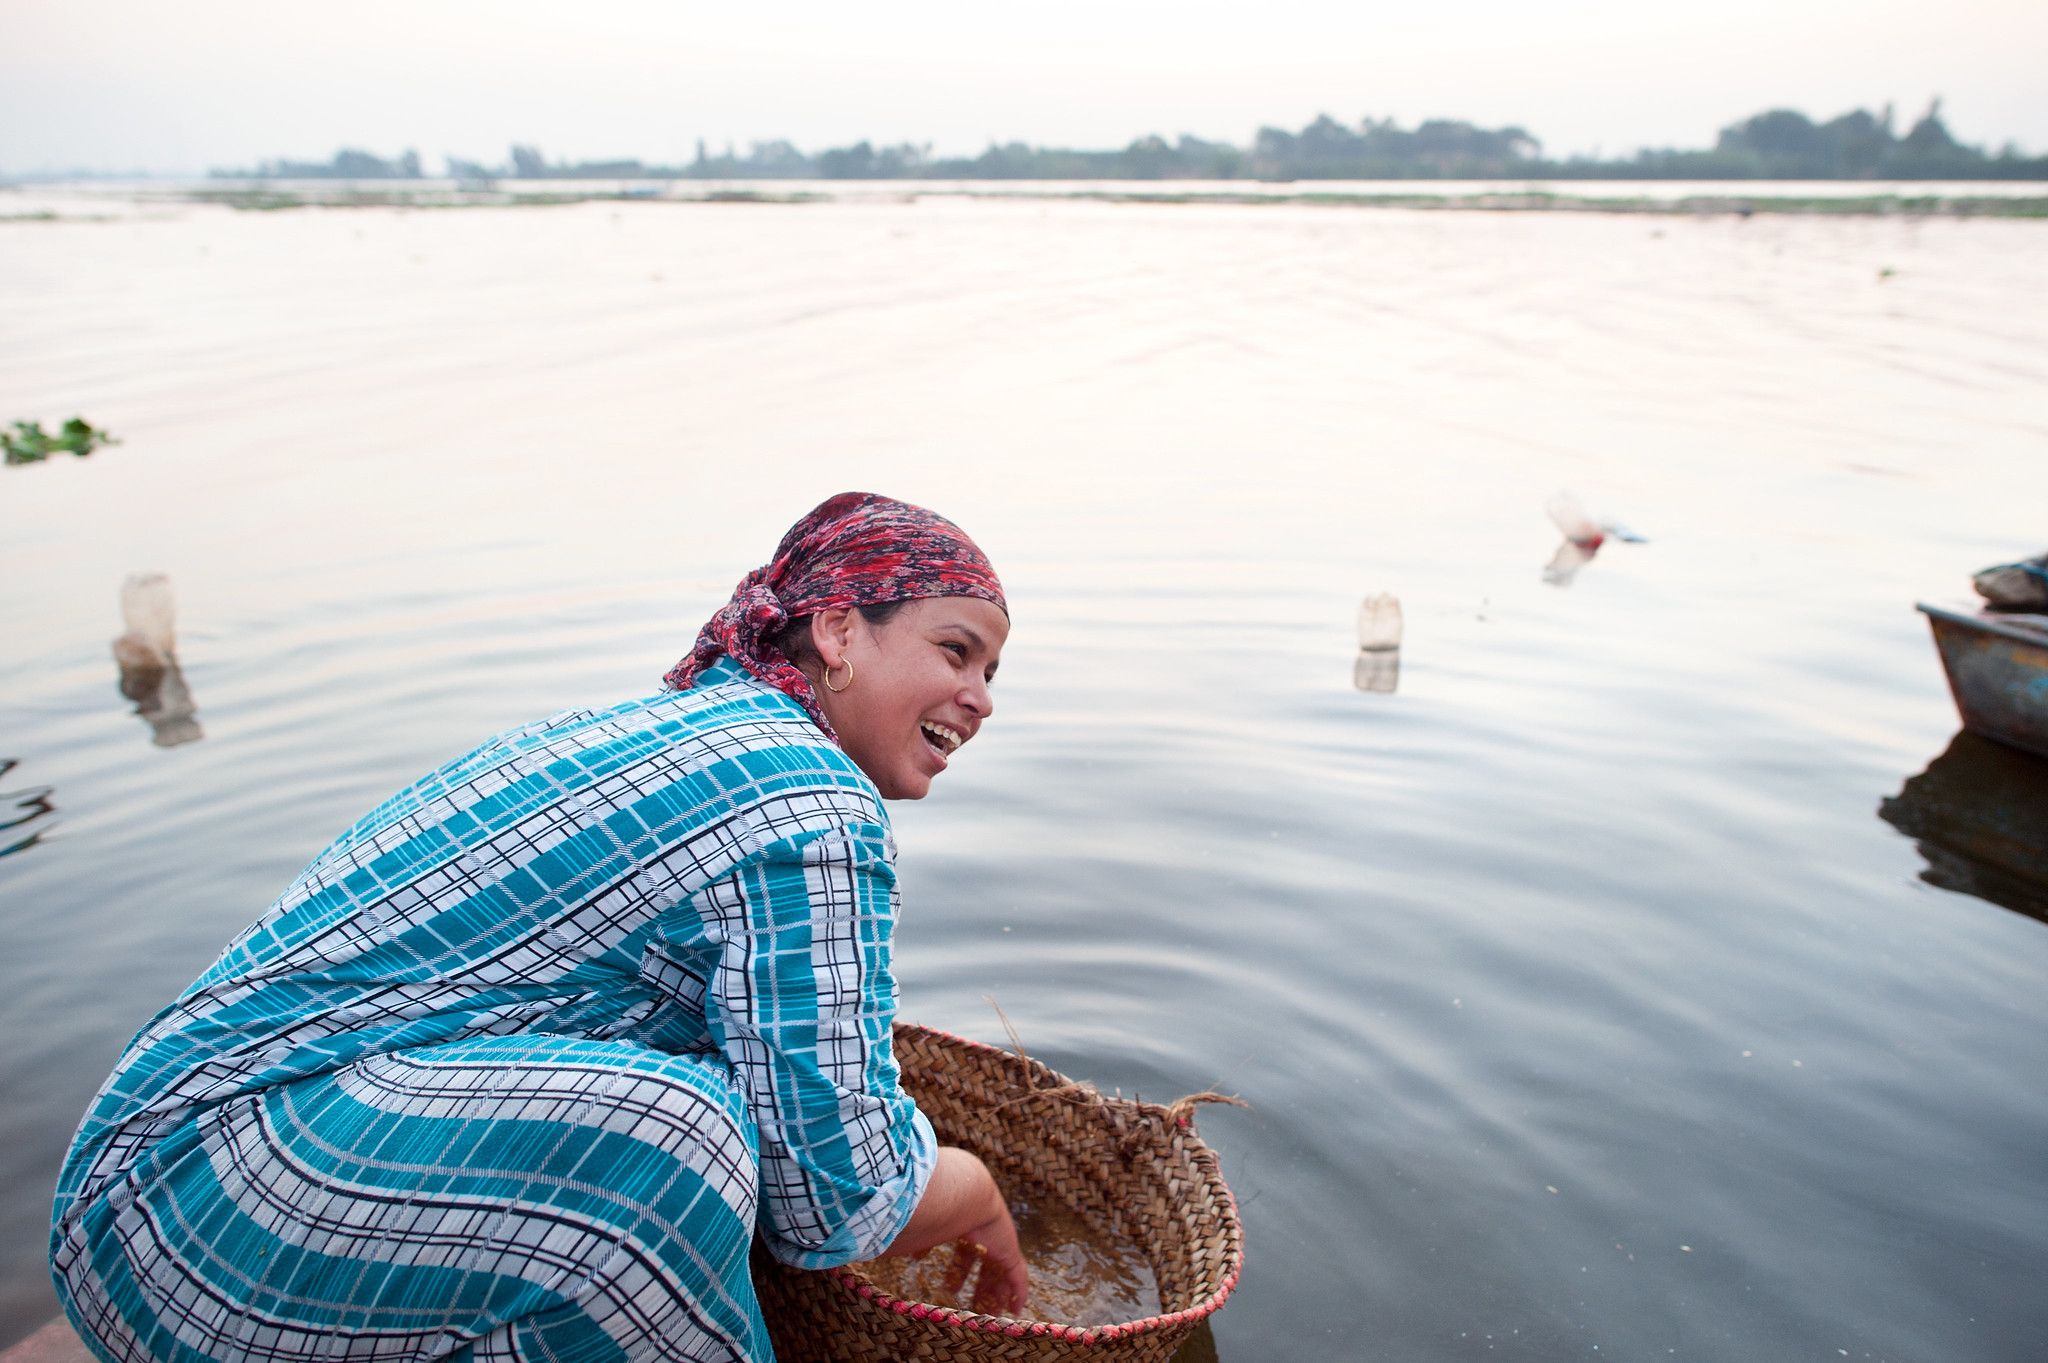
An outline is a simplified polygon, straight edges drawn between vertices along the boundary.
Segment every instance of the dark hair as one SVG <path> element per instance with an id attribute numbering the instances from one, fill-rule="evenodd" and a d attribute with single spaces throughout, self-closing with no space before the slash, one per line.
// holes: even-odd
<path id="1" fill-rule="evenodd" d="M 805 615 L 791 620 L 770 639 L 771 645 L 801 670 L 823 662 L 811 638 L 811 615 Z M 869 625 L 878 627 L 886 623 L 908 603 L 908 598 L 883 603 L 859 605 L 857 610 Z"/>

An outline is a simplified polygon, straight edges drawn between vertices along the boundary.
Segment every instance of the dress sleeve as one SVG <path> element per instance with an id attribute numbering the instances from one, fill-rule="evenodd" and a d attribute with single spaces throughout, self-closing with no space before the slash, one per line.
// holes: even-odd
<path id="1" fill-rule="evenodd" d="M 759 1229 L 775 1258 L 798 1267 L 824 1268 L 875 1256 L 906 1225 L 932 1174 L 938 1144 L 928 1121 L 901 1087 L 890 1036 L 898 997 L 889 954 L 896 911 L 895 877 L 885 828 L 856 824 L 806 832 L 771 843 L 734 873 L 694 895 L 696 910 L 718 938 L 718 955 L 704 1003 L 712 1041 L 730 1063 L 761 1133 Z"/>

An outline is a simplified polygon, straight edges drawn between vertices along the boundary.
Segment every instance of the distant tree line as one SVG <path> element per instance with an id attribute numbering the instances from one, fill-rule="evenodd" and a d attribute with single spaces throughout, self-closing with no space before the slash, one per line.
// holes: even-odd
<path id="1" fill-rule="evenodd" d="M 1790 108 L 1765 111 L 1722 129 L 1712 149 L 1645 149 L 1625 158 L 1544 158 L 1540 141 L 1519 126 L 1488 129 L 1461 120 L 1433 119 L 1405 129 L 1392 119 L 1366 118 L 1353 127 L 1323 114 L 1297 132 L 1262 126 L 1248 148 L 1191 137 L 1142 136 L 1120 150 L 1091 151 L 1034 147 L 1020 142 L 992 145 L 975 157 L 933 157 L 929 144 L 874 145 L 867 141 L 810 154 L 781 139 L 713 153 L 700 139 L 694 160 L 682 166 L 651 165 L 635 160 L 548 162 L 534 146 L 514 146 L 501 167 L 448 156 L 446 173 L 457 180 L 536 179 L 1164 180 L 1593 179 L 1859 179 L 1932 180 L 2048 179 L 2048 156 L 2027 157 L 2010 142 L 1995 155 L 1955 140 L 1941 120 L 1939 99 L 1901 135 L 1895 133 L 1893 109 L 1855 110 L 1820 124 Z M 268 160 L 252 171 L 215 171 L 216 176 L 248 178 L 420 179 L 420 159 L 412 150 L 391 161 L 349 148 L 324 164 Z"/>
<path id="2" fill-rule="evenodd" d="M 1967 180 L 2048 178 L 2048 156 L 2026 157 L 2010 141 L 1995 155 L 1957 142 L 1941 120 L 1938 97 L 1903 136 L 1895 134 L 1893 108 L 1887 104 L 1878 115 L 1859 109 L 1818 124 L 1795 110 L 1777 109 L 1758 114 L 1721 130 L 1713 150 L 1644 150 L 1628 161 L 1610 162 L 1575 159 L 1558 164 L 1557 173 L 1567 177 L 1689 179 L 1816 179 Z"/>
<path id="3" fill-rule="evenodd" d="M 216 169 L 208 173 L 215 178 L 297 179 L 423 179 L 422 163 L 417 151 L 407 150 L 394 160 L 386 160 L 360 149 L 346 148 L 336 153 L 328 162 L 302 162 L 282 159 L 261 162 L 254 170 Z"/>

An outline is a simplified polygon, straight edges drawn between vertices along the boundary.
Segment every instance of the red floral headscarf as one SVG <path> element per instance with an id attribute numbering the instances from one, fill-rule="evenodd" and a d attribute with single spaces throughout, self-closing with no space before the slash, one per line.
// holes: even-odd
<path id="1" fill-rule="evenodd" d="M 749 673 L 796 699 L 826 734 L 837 740 L 808 679 L 771 641 L 792 620 L 831 609 L 946 596 L 967 596 L 989 601 L 1008 613 L 1003 591 L 988 558 L 955 524 L 929 510 L 872 493 L 848 492 L 831 497 L 800 519 L 784 536 L 770 562 L 742 577 L 731 598 L 702 627 L 691 651 L 664 676 L 667 688 L 684 691 L 722 654 L 731 657 Z"/>

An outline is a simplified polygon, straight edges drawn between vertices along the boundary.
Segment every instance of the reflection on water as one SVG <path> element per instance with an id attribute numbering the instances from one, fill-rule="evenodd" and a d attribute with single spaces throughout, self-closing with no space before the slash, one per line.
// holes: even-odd
<path id="1" fill-rule="evenodd" d="M 1197 1324 L 1174 1354 L 1171 1363 L 1220 1363 L 1219 1351 L 1215 1341 L 1211 1322 L 1214 1317 L 1205 1317 Z"/>
<path id="2" fill-rule="evenodd" d="M 1880 817 L 1914 840 L 1927 864 L 1920 878 L 1940 888 L 1974 896 L 2048 922 L 2048 761 L 1966 731 L 1958 731 L 1948 748 L 1879 807 Z"/>
<path id="3" fill-rule="evenodd" d="M 12 792 L 0 792 L 0 856 L 1 857 L 23 851 L 39 842 L 54 826 L 51 787 L 43 786 Z M 0 778 L 12 771 L 17 764 L 17 759 L 0 759 Z"/>
<path id="4" fill-rule="evenodd" d="M 123 585 L 121 601 L 126 631 L 111 642 L 119 673 L 119 693 L 136 704 L 136 713 L 150 724 L 154 745 L 168 748 L 200 739 L 204 734 L 196 718 L 196 705 L 176 658 L 173 595 L 169 579 L 159 572 L 131 575 Z"/>
<path id="5" fill-rule="evenodd" d="M 122 696 L 136 703 L 135 713 L 150 724 L 154 745 L 169 748 L 201 739 L 204 733 L 196 718 L 196 705 L 174 655 L 157 655 L 124 648 L 122 639 L 115 640 L 115 656 L 120 669 L 119 686 Z"/>
<path id="6" fill-rule="evenodd" d="M 1400 648 L 1373 650 L 1360 649 L 1354 665 L 1353 684 L 1360 692 L 1390 694 L 1397 690 L 1400 670 Z"/>

